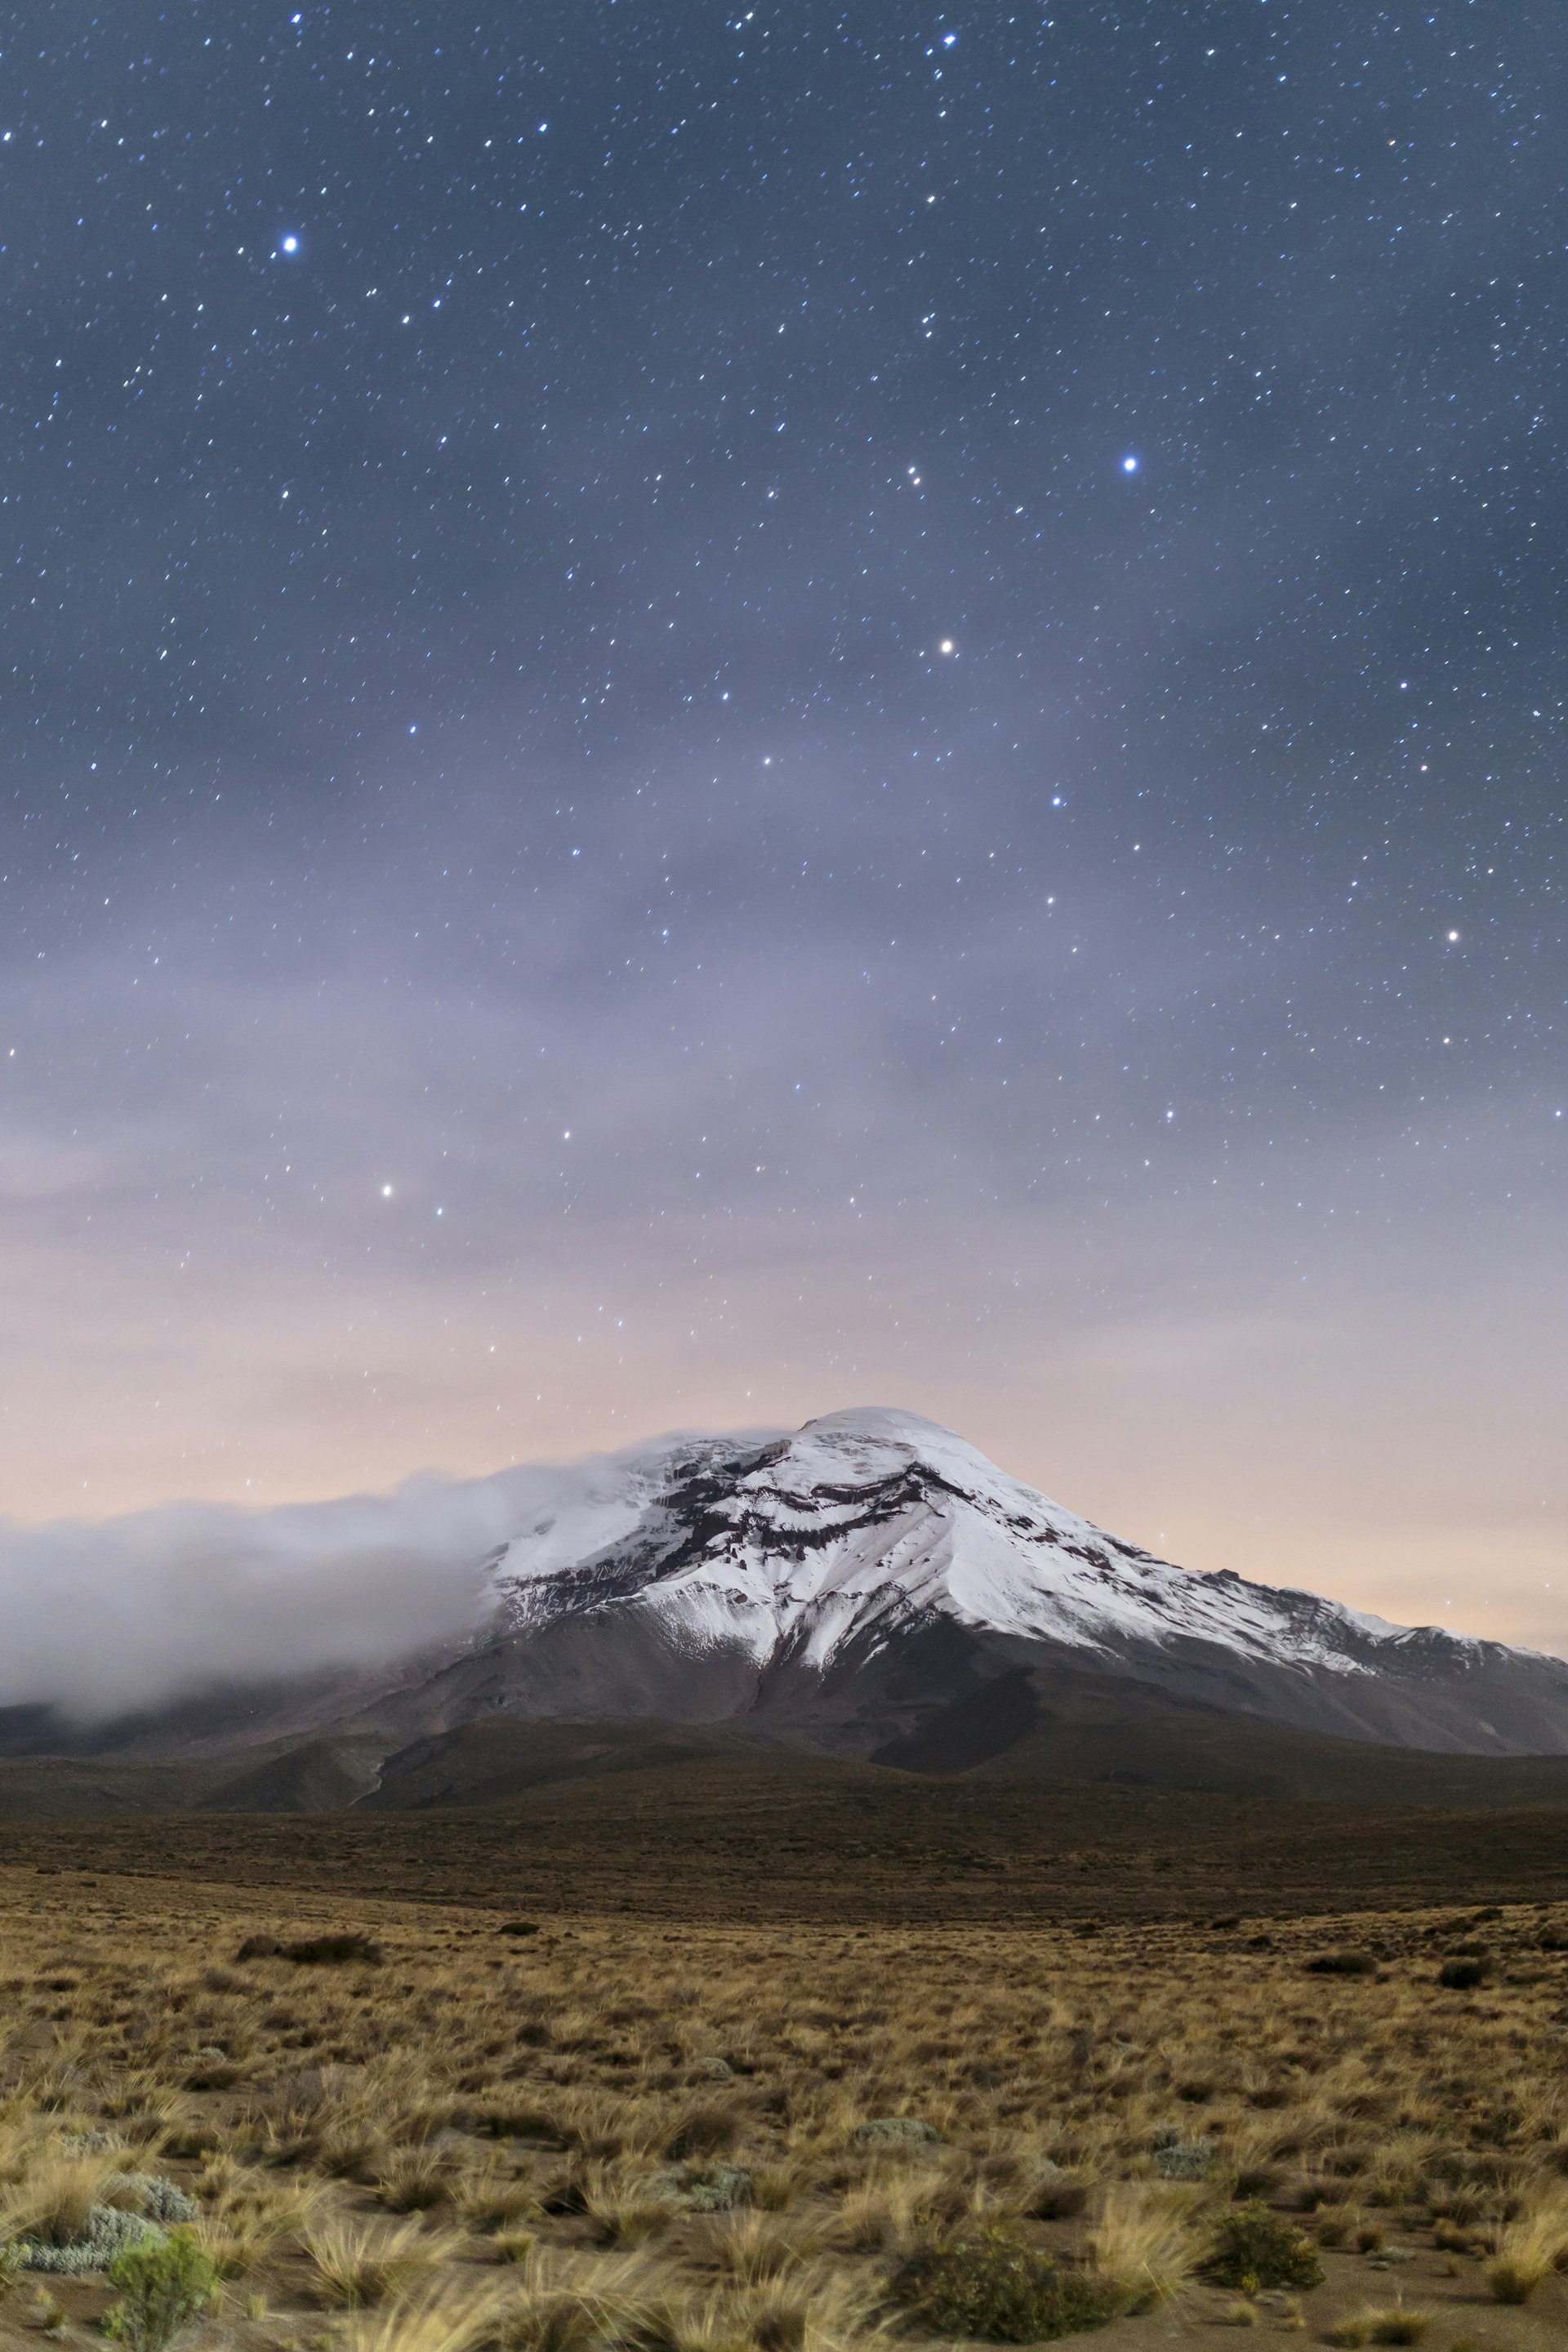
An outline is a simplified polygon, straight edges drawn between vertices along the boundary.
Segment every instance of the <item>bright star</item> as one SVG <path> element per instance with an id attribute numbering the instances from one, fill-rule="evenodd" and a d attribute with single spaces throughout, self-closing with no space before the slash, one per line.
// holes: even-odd
<path id="1" fill-rule="evenodd" d="M 941 642 L 939 649 L 943 656 L 952 656 L 955 650 L 954 641 L 949 639 L 945 639 Z"/>
<path id="2" fill-rule="evenodd" d="M 1124 472 L 1130 475 L 1138 472 L 1140 461 L 1135 455 L 1128 454 L 1121 461 L 1121 467 Z"/>
<path id="3" fill-rule="evenodd" d="M 284 236 L 280 241 L 280 251 L 289 255 L 295 254 L 299 248 L 299 240 L 296 235 L 291 234 Z"/>
<path id="4" fill-rule="evenodd" d="M 393 1185 L 384 1183 L 382 1189 L 382 1198 L 390 1199 L 393 1195 Z"/>

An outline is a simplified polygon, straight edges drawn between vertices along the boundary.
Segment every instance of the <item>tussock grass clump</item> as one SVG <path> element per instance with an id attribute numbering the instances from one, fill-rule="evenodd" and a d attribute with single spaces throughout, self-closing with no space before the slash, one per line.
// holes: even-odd
<path id="1" fill-rule="evenodd" d="M 1068 2269 L 1007 2227 L 995 2225 L 939 2242 L 910 2256 L 894 2273 L 890 2285 L 894 2297 L 933 2333 L 1023 2345 L 1053 2339 L 1105 2325 L 1125 2307 L 1124 2291 L 1118 2283 L 1088 2272 Z"/>
<path id="2" fill-rule="evenodd" d="M 540 2197 L 531 2179 L 506 2172 L 491 2161 L 479 2170 L 458 2179 L 452 2188 L 451 2200 L 455 2211 L 467 2227 L 478 2232 L 498 2233 L 538 2219 L 542 2210 Z"/>
<path id="3" fill-rule="evenodd" d="M 397 2229 L 359 2225 L 343 2217 L 333 2217 L 310 2225 L 301 2235 L 327 2299 L 350 2309 L 378 2304 L 391 2294 L 405 2294 L 427 2281 L 448 2249 L 424 2232 L 417 2222 L 406 2222 Z"/>
<path id="4" fill-rule="evenodd" d="M 342 2340 L 344 2352 L 477 2352 L 479 2347 L 494 2339 L 498 2317 L 498 2297 L 492 2293 L 456 2293 L 444 2289 L 418 2298 L 398 2300 L 379 2312 L 357 2318 Z"/>
<path id="5" fill-rule="evenodd" d="M 826 2242 L 841 2252 L 865 2254 L 912 2249 L 922 2236 L 929 2237 L 939 2217 L 946 2184 L 941 2173 L 928 2168 L 903 2171 L 863 2182 L 847 2192 L 837 2214 L 825 2229 Z"/>
<path id="6" fill-rule="evenodd" d="M 734 2147 L 742 2137 L 748 2119 L 744 2109 L 733 2104 L 712 2101 L 695 2105 L 679 2116 L 663 2142 L 663 2153 L 676 2160 L 725 2154 Z"/>
<path id="7" fill-rule="evenodd" d="M 594 2282 L 558 2278 L 536 2261 L 524 2268 L 519 2292 L 503 2311 L 498 2332 L 504 2352 L 682 2352 L 681 2315 L 641 2266 L 609 2271 Z"/>
<path id="8" fill-rule="evenodd" d="M 1138 2312 L 1174 2298 L 1196 2268 L 1199 2252 L 1191 2225 L 1191 2199 L 1180 2192 L 1131 2182 L 1105 2190 L 1087 2243 L 1097 2275 L 1118 2293 L 1122 2308 Z"/>
<path id="9" fill-rule="evenodd" d="M 671 2207 L 656 2194 L 658 2182 L 640 2168 L 616 2162 L 585 2164 L 576 2180 L 575 2190 L 577 2207 L 590 2224 L 599 2243 L 628 2249 L 645 2244 L 668 2228 L 673 2218 Z"/>
<path id="10" fill-rule="evenodd" d="M 1326 2341 L 1338 2347 L 1361 2347 L 1369 2345 L 1406 2346 L 1421 2344 L 1433 2325 L 1432 2315 L 1405 2308 L 1401 2301 L 1382 2309 L 1368 2309 L 1341 2320 L 1326 2331 Z"/>
<path id="11" fill-rule="evenodd" d="M 375 2185 L 381 2201 L 395 2212 L 410 2213 L 431 2210 L 447 2200 L 451 2193 L 456 2165 L 449 2152 L 426 2145 L 416 2145 L 392 2155 L 376 2171 Z"/>
<path id="12" fill-rule="evenodd" d="M 758 2211 L 745 2210 L 716 2216 L 705 2226 L 700 2243 L 700 2253 L 721 2272 L 755 2286 L 798 2270 L 820 2242 L 816 2232 L 783 2224 L 773 2216 Z"/>
<path id="13" fill-rule="evenodd" d="M 6 2194 L 1 2228 L 4 2234 L 50 2248 L 65 2248 L 80 2242 L 87 2236 L 93 2211 L 106 2203 L 105 2189 L 120 2168 L 122 2157 L 112 2149 L 69 2151 L 57 2143 L 25 2167 L 22 2176 Z"/>
<path id="14" fill-rule="evenodd" d="M 1486 2274 L 1492 2299 L 1501 2305 L 1523 2305 L 1554 2271 L 1568 2263 L 1568 2196 L 1560 2190 L 1505 2225 L 1497 2234 Z"/>

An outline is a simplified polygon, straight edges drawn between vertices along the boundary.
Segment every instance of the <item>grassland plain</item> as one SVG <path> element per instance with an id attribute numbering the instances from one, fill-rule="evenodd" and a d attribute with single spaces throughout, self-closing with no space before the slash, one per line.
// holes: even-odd
<path id="1" fill-rule="evenodd" d="M 1274 1798 L 1068 1780 L 1049 1785 L 983 1777 L 931 1778 L 791 1754 L 639 1770 L 532 1790 L 518 1801 L 411 1811 L 251 1815 L 212 1813 L 6 1822 L 6 1858 L 43 1870 L 102 1869 L 374 1898 L 389 1896 L 735 1922 L 813 1918 L 849 1926 L 984 1919 L 999 1925 L 1247 1910 L 1270 1914 L 1508 1900 L 1521 1892 L 1568 1902 L 1568 1815 L 1560 1803 L 1464 1811 L 1293 1802 Z"/>
<path id="2" fill-rule="evenodd" d="M 222 2301 L 193 2339 L 245 2352 L 813 2352 L 984 2337 L 1029 2340 L 1090 2321 L 1117 2352 L 1241 2326 L 1341 2344 L 1427 2341 L 1435 2352 L 1545 2352 L 1568 2323 L 1568 1909 L 1548 1904 L 1382 1913 L 1034 1924 L 744 1923 L 414 1902 L 121 1874 L 103 1868 L 0 1871 L 0 2238 L 28 2252 L 0 2311 L 0 2336 L 87 2341 L 115 2299 L 100 2271 L 70 2267 L 105 2210 L 191 2220 L 223 2275 Z"/>

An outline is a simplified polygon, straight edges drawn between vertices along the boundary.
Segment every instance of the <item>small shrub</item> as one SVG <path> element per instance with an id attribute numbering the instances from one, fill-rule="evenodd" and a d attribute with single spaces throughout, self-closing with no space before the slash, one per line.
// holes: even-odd
<path id="1" fill-rule="evenodd" d="M 1221 2218 L 1203 2269 L 1219 2284 L 1252 2292 L 1264 2288 L 1297 2291 L 1316 2287 L 1323 2278 L 1322 2265 L 1311 2242 L 1295 2224 L 1258 2201 L 1235 2208 Z"/>
<path id="2" fill-rule="evenodd" d="M 380 1946 L 362 1934 L 348 1932 L 324 1934 L 294 1941 L 281 1947 L 281 1957 L 297 1965 L 381 1965 L 384 1956 Z"/>
<path id="3" fill-rule="evenodd" d="M 131 2347 L 131 2352 L 164 2352 L 183 2330 L 214 2305 L 218 2293 L 216 2268 L 210 2256 L 188 2230 L 177 2229 L 165 2237 L 149 2238 L 120 2253 L 109 2270 L 110 2282 L 121 2296 L 104 2324 L 106 2333 Z"/>
<path id="4" fill-rule="evenodd" d="M 499 1929 L 500 1934 L 518 1937 L 529 1937 L 539 1934 L 541 1930 L 539 1923 L 521 1919 L 503 1923 Z"/>
<path id="5" fill-rule="evenodd" d="M 162 2232 L 141 2216 L 107 2205 L 94 2205 L 85 2218 L 80 2236 L 64 2243 L 24 2242 L 23 2265 L 30 2271 L 63 2276 L 79 2276 L 93 2271 L 109 2270 L 120 2254 L 145 2242 L 161 2240 Z"/>
<path id="6" fill-rule="evenodd" d="M 161 2176 L 140 2171 L 114 2174 L 104 2188 L 103 2203 L 139 2214 L 154 2222 L 167 2226 L 192 2224 L 199 2216 L 195 2202 L 174 2184 Z"/>
<path id="7" fill-rule="evenodd" d="M 1355 1978 L 1363 1978 L 1375 1973 L 1376 1961 L 1370 1954 L 1353 1950 L 1342 1950 L 1315 1956 L 1306 1963 L 1306 1971 L 1310 1974 Z"/>
<path id="8" fill-rule="evenodd" d="M 1008 2229 L 994 2227 L 931 2245 L 903 2263 L 890 2281 L 893 2295 L 937 2334 L 1027 2345 L 1104 2326 L 1124 2307 L 1121 2289 L 1089 2273 L 1067 2270 Z"/>
<path id="9" fill-rule="evenodd" d="M 1167 2180 L 1197 2180 L 1208 2178 L 1214 2169 L 1215 2151 L 1209 2143 L 1203 2141 L 1185 2141 L 1176 2131 L 1166 2129 L 1155 2136 L 1152 2145 L 1155 2168 L 1161 2178 Z"/>
<path id="10" fill-rule="evenodd" d="M 722 2160 L 678 2166 L 657 2176 L 652 2193 L 664 2202 L 696 2211 L 725 2211 L 754 2201 L 752 2175 L 748 2168 Z"/>

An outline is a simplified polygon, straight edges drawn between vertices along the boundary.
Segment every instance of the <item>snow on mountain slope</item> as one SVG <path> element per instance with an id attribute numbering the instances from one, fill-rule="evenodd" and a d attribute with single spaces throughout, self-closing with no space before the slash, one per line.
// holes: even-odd
<path id="1" fill-rule="evenodd" d="M 1355 1676 L 1410 1665 L 1437 1644 L 1448 1675 L 1489 1645 L 1435 1631 L 1414 1633 L 1310 1595 L 1180 1569 L 1108 1534 L 1007 1475 L 955 1434 L 907 1412 L 871 1408 L 824 1415 L 792 1436 L 770 1441 L 688 1440 L 605 1466 L 603 1481 L 567 1517 L 546 1517 L 507 1546 L 493 1576 L 501 1628 L 520 1633 L 610 1607 L 652 1612 L 667 1637 L 689 1653 L 737 1647 L 762 1666 L 784 1655 L 824 1672 L 850 1643 L 865 1657 L 912 1625 L 941 1620 L 1095 1654 L 1196 1642 L 1262 1662 Z"/>

